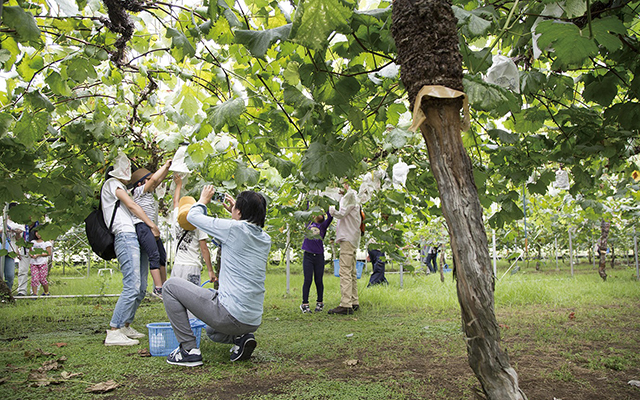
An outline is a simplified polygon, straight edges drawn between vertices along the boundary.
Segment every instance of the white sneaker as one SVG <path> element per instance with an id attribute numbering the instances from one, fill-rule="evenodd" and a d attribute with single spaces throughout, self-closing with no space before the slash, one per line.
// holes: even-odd
<path id="1" fill-rule="evenodd" d="M 144 338 L 146 335 L 139 332 L 130 326 L 124 326 L 119 330 L 130 339 L 135 339 Z"/>
<path id="2" fill-rule="evenodd" d="M 128 346 L 135 345 L 139 344 L 139 340 L 131 339 L 124 334 L 121 329 L 113 330 L 109 329 L 111 330 L 107 330 L 107 335 L 104 344 L 107 346 Z"/>

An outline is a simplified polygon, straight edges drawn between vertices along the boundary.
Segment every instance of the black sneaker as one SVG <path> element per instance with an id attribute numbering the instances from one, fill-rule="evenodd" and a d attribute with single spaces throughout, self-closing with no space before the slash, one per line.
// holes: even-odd
<path id="1" fill-rule="evenodd" d="M 303 313 L 309 313 L 311 312 L 310 308 L 308 304 L 302 304 L 301 303 L 300 308 Z"/>
<path id="2" fill-rule="evenodd" d="M 322 302 L 318 302 L 316 305 L 315 312 L 322 312 L 324 307 L 324 304 Z"/>
<path id="3" fill-rule="evenodd" d="M 251 356 L 256 347 L 257 343 L 253 334 L 249 333 L 238 337 L 234 340 L 235 346 L 231 349 L 231 353 L 230 360 L 233 362 L 243 360 L 248 360 Z"/>
<path id="4" fill-rule="evenodd" d="M 153 292 L 152 290 L 152 295 L 162 300 L 162 287 L 154 287 Z"/>
<path id="5" fill-rule="evenodd" d="M 346 307 L 339 306 L 337 307 L 329 310 L 328 313 L 328 314 L 332 314 L 349 315 L 353 314 L 353 308 L 349 307 L 348 308 Z"/>
<path id="6" fill-rule="evenodd" d="M 197 348 L 192 349 L 188 352 L 179 346 L 167 357 L 167 363 L 175 365 L 178 365 L 190 367 L 199 366 L 203 364 L 201 353 L 199 349 Z"/>

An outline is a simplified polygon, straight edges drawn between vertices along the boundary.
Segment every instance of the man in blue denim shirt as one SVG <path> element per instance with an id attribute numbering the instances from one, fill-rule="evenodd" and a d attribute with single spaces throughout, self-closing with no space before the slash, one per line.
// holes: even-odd
<path id="1" fill-rule="evenodd" d="M 270 236 L 263 230 L 266 214 L 266 201 L 261 194 L 251 191 L 243 191 L 235 200 L 227 195 L 223 206 L 232 214 L 232 219 L 224 219 L 207 216 L 207 206 L 216 191 L 212 186 L 204 186 L 199 201 L 192 206 L 187 217 L 188 222 L 215 238 L 221 244 L 222 252 L 219 279 L 219 290 L 207 289 L 195 285 L 182 279 L 171 278 L 163 285 L 163 299 L 166 311 L 177 339 L 180 344 L 167 358 L 167 362 L 174 365 L 191 366 L 202 365 L 202 357 L 189 323 L 188 311 L 207 324 L 206 332 L 210 339 L 216 342 L 234 344 L 231 350 L 231 361 L 245 360 L 250 358 L 257 343 L 253 334 L 261 323 L 265 289 L 266 267 L 271 244 Z"/>

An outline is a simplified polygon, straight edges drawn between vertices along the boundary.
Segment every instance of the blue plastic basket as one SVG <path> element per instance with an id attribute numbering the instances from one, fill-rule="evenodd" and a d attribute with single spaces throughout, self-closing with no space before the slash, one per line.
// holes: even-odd
<path id="1" fill-rule="evenodd" d="M 149 332 L 149 349 L 152 356 L 167 356 L 180 345 L 179 344 L 169 322 L 158 322 L 154 323 L 150 323 L 146 325 Z M 206 325 L 200 320 L 196 318 L 191 318 L 189 323 L 196 338 L 196 346 L 199 347 L 201 338 L 202 330 Z"/>
<path id="2" fill-rule="evenodd" d="M 357 279 L 360 279 L 365 265 L 365 262 L 361 261 L 356 261 L 356 271 Z M 339 277 L 339 260 L 335 258 L 334 263 L 334 276 Z"/>

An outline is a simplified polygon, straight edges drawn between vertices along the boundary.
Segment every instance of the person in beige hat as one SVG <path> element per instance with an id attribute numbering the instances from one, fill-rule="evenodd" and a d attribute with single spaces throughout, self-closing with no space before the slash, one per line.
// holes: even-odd
<path id="1" fill-rule="evenodd" d="M 157 225 L 158 223 L 158 203 L 154 196 L 154 191 L 158 186 L 166 177 L 169 171 L 171 165 L 171 161 L 167 161 L 160 169 L 153 174 L 145 168 L 140 168 L 133 172 L 129 186 L 134 202 L 140 206 L 148 217 Z M 160 237 L 155 237 L 148 226 L 140 219 L 133 215 L 133 219 L 140 246 L 148 255 L 150 272 L 154 285 L 152 295 L 162 299 L 162 285 L 167 280 L 166 267 L 166 251 L 163 243 Z"/>

